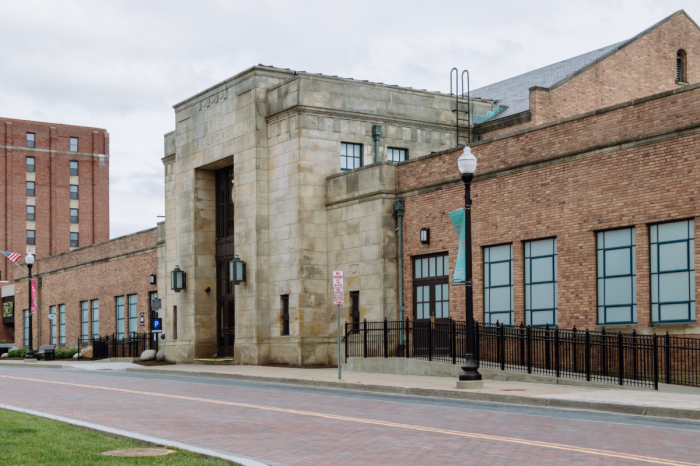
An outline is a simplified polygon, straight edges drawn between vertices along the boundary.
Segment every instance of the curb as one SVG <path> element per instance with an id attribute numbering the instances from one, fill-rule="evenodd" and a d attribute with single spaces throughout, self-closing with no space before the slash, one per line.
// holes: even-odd
<path id="1" fill-rule="evenodd" d="M 156 447 L 172 447 L 193 452 L 208 458 L 216 458 L 243 466 L 269 466 L 252 458 L 242 457 L 221 452 L 176 441 L 144 434 L 136 433 L 124 430 L 91 423 L 61 416 L 41 412 L 8 405 L 0 404 L 0 409 L 4 409 L 23 413 L 59 421 L 113 437 L 122 438 L 133 440 L 146 445 Z"/>
<path id="2" fill-rule="evenodd" d="M 533 406 L 596 411 L 630 415 L 693 420 L 700 420 L 700 410 L 658 407 L 648 407 L 638 405 L 552 398 L 545 398 L 445 390 L 365 384 L 359 384 L 343 382 L 335 382 L 301 379 L 254 376 L 239 374 L 228 374 L 205 372 L 186 372 L 152 369 L 127 368 L 125 372 L 201 378 L 210 378 L 291 385 L 360 391 L 400 395 L 441 398 L 485 402 L 502 403 Z"/>

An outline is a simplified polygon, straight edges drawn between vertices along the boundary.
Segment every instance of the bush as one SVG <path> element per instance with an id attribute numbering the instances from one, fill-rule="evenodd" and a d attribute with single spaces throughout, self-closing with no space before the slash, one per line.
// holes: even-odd
<path id="1" fill-rule="evenodd" d="M 56 351 L 55 354 L 56 359 L 66 359 L 73 358 L 74 355 L 78 353 L 78 351 L 76 350 L 69 350 L 65 351 Z"/>
<path id="2" fill-rule="evenodd" d="M 8 352 L 8 357 L 25 357 L 27 352 L 27 350 L 25 349 L 16 349 L 18 350 L 13 350 Z"/>

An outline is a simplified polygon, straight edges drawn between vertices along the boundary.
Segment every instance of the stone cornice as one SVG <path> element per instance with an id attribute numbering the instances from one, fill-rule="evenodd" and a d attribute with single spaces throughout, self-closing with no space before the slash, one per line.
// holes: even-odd
<path id="1" fill-rule="evenodd" d="M 165 165 L 171 164 L 175 162 L 176 160 L 176 154 L 172 154 L 167 156 L 166 156 L 161 159 L 162 163 Z"/>
<path id="2" fill-rule="evenodd" d="M 378 199 L 387 199 L 394 200 L 397 196 L 397 190 L 383 190 L 368 193 L 332 202 L 326 204 L 327 210 L 342 207 L 346 205 L 370 201 Z"/>
<path id="3" fill-rule="evenodd" d="M 445 132 L 454 131 L 454 124 L 450 124 L 428 123 L 424 121 L 396 118 L 355 112 L 341 111 L 335 111 L 297 105 L 277 113 L 266 118 L 267 124 L 272 124 L 294 115 L 299 115 L 303 114 L 333 118 L 359 121 L 363 121 L 371 123 L 380 123 L 395 126 L 411 127 L 421 129 Z"/>
<path id="4" fill-rule="evenodd" d="M 40 152 L 71 155 L 79 156 L 102 157 L 109 158 L 109 155 L 101 154 L 97 154 L 77 152 L 62 151 L 46 149 L 29 148 L 25 147 L 0 145 L 0 149 L 18 150 L 34 152 Z"/>

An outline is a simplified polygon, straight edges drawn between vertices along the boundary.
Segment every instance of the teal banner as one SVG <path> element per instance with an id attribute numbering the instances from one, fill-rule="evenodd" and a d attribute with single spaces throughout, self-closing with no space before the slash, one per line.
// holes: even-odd
<path id="1" fill-rule="evenodd" d="M 464 209 L 459 209 L 449 214 L 458 236 L 459 246 L 453 277 L 452 285 L 465 285 L 465 216 Z"/>

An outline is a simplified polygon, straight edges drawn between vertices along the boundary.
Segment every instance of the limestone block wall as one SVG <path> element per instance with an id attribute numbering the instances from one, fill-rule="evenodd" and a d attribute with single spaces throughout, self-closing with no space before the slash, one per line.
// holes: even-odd
<path id="1" fill-rule="evenodd" d="M 396 165 L 384 162 L 336 175 L 327 177 L 327 202 L 329 250 L 327 272 L 329 277 L 333 270 L 343 270 L 345 278 L 345 303 L 341 309 L 341 325 L 350 319 L 351 305 L 350 292 L 359 290 L 360 302 L 360 319 L 379 320 L 386 318 L 392 320 L 398 319 L 398 244 L 397 225 L 393 209 L 397 190 Z M 333 341 L 336 336 L 336 307 L 330 298 L 327 306 L 328 324 L 328 333 Z M 334 347 L 331 342 L 329 359 L 335 363 Z M 329 280 L 326 286 L 330 297 L 332 290 Z"/>

